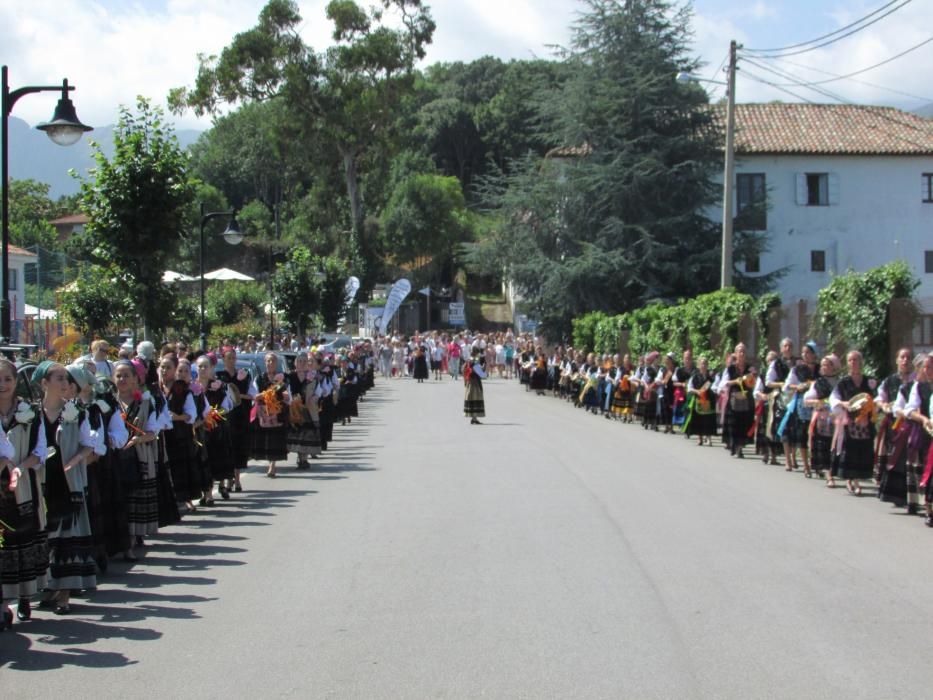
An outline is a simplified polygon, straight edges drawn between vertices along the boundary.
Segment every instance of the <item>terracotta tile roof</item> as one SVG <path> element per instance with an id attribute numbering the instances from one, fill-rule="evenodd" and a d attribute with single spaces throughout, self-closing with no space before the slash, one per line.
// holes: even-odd
<path id="1" fill-rule="evenodd" d="M 26 257 L 37 257 L 36 254 L 17 246 L 11 244 L 7 246 L 9 254 L 21 256 Z"/>
<path id="2" fill-rule="evenodd" d="M 70 225 L 87 224 L 89 220 L 87 216 L 83 214 L 77 214 L 73 215 L 67 215 L 51 221 L 49 223 L 53 225 Z"/>
<path id="3" fill-rule="evenodd" d="M 889 107 L 861 105 L 782 103 L 756 104 L 736 104 L 736 152 L 740 154 L 893 155 L 933 155 L 933 119 Z M 725 125 L 725 105 L 717 105 L 715 109 L 719 120 Z"/>

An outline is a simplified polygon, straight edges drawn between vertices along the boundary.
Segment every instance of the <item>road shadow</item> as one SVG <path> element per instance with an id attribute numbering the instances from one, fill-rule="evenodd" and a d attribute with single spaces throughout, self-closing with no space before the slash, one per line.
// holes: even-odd
<path id="1" fill-rule="evenodd" d="M 6 668 L 19 671 L 48 671 L 73 666 L 85 668 L 119 668 L 139 663 L 118 652 L 105 652 L 76 648 L 67 648 L 60 651 L 50 651 L 44 648 L 35 648 L 34 642 L 15 627 L 12 632 L 5 632 L 0 645 L 0 669 Z"/>
<path id="2" fill-rule="evenodd" d="M 249 528 L 273 526 L 278 509 L 300 507 L 307 497 L 319 494 L 313 482 L 342 481 L 354 474 L 374 471 L 375 451 L 382 447 L 365 441 L 372 428 L 384 423 L 365 415 L 368 408 L 397 401 L 388 397 L 371 395 L 360 405 L 363 417 L 346 426 L 335 426 L 335 441 L 320 460 L 314 460 L 313 469 L 297 471 L 292 464 L 280 465 L 279 480 L 286 479 L 285 488 L 248 488 L 227 500 L 217 499 L 215 506 L 200 506 L 179 523 L 147 538 L 147 546 L 137 548 L 138 562 L 130 562 L 117 557 L 111 559 L 106 575 L 100 577 L 102 588 L 71 600 L 71 615 L 59 616 L 46 609 L 35 609 L 31 622 L 17 623 L 0 637 L 0 670 L 41 671 L 70 667 L 117 668 L 140 663 L 123 653 L 107 650 L 106 646 L 125 649 L 128 643 L 154 642 L 164 638 L 158 620 L 200 620 L 199 606 L 219 599 L 212 595 L 218 580 L 209 573 L 247 564 L 237 556 L 249 552 Z M 245 473 L 261 477 L 267 466 L 254 462 Z M 98 689 L 105 694 L 103 682 Z"/>

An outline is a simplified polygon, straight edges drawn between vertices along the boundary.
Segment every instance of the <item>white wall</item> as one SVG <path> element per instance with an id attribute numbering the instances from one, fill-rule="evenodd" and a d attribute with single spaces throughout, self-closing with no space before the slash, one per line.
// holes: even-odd
<path id="1" fill-rule="evenodd" d="M 767 224 L 771 250 L 760 257 L 761 273 L 787 266 L 788 272 L 777 286 L 785 304 L 799 299 L 815 299 L 817 292 L 829 283 L 832 273 L 843 273 L 850 269 L 862 271 L 896 259 L 906 260 L 922 284 L 916 295 L 927 303 L 926 310 L 933 313 L 933 274 L 925 274 L 924 250 L 933 250 L 933 203 L 922 203 L 920 174 L 933 172 L 933 157 L 845 156 L 743 156 L 737 162 L 736 173 L 765 173 L 769 200 Z M 797 205 L 797 173 L 834 173 L 838 175 L 838 204 L 827 206 Z M 810 250 L 826 250 L 826 273 L 810 272 Z M 711 219 L 721 219 L 721 210 L 708 213 Z M 744 270 L 744 261 L 737 261 L 737 269 Z"/>
<path id="2" fill-rule="evenodd" d="M 24 267 L 27 262 L 35 262 L 34 257 L 26 258 L 11 252 L 9 255 L 9 265 L 10 271 L 16 276 L 16 289 L 8 290 L 8 297 L 11 306 L 10 311 L 12 320 L 22 320 L 24 317 L 24 308 L 25 304 L 24 293 Z"/>

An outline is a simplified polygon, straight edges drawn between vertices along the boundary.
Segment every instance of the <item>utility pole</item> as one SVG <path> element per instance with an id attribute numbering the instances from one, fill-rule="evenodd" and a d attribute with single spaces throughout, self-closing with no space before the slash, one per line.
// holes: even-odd
<path id="1" fill-rule="evenodd" d="M 722 245 L 721 268 L 721 288 L 725 289 L 733 286 L 733 200 L 735 173 L 735 156 L 734 149 L 735 127 L 735 93 L 736 79 L 737 45 L 734 39 L 730 45 L 728 74 L 725 155 L 723 191 Z"/>

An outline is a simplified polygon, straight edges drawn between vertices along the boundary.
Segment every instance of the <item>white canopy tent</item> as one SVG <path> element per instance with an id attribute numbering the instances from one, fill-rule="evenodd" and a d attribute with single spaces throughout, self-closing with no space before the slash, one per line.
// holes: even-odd
<path id="1" fill-rule="evenodd" d="M 254 281 L 254 278 L 234 270 L 227 268 L 222 268 L 204 274 L 204 280 L 215 280 L 228 281 L 232 280 L 245 281 Z"/>
<path id="2" fill-rule="evenodd" d="M 163 273 L 162 280 L 164 283 L 185 282 L 195 281 L 197 278 L 173 271 L 167 270 Z"/>

